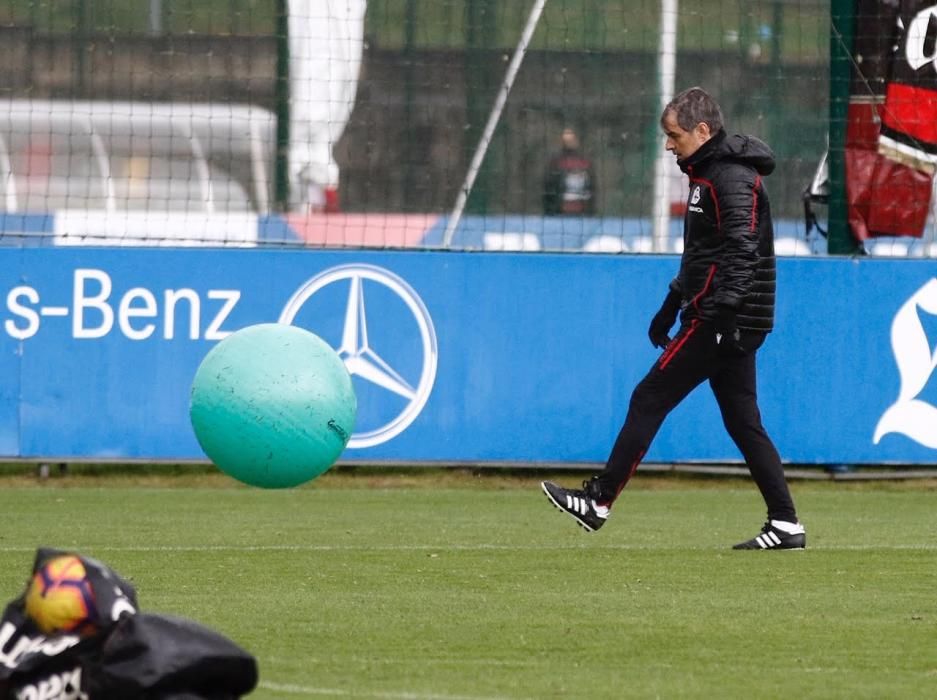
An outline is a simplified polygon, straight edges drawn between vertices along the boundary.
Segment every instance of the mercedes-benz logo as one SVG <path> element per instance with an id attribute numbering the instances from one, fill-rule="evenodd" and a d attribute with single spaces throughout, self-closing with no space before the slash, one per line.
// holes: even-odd
<path id="1" fill-rule="evenodd" d="M 354 433 L 348 443 L 350 449 L 371 447 L 388 441 L 406 429 L 421 412 L 431 393 L 437 371 L 437 339 L 431 317 L 419 296 L 403 279 L 388 270 L 368 264 L 348 264 L 327 269 L 302 285 L 287 302 L 278 321 L 292 325 L 301 309 L 316 295 L 332 285 L 347 285 L 341 291 L 331 290 L 333 297 L 337 292 L 346 295 L 340 341 L 336 350 L 351 375 L 403 400 L 403 409 L 377 427 Z M 380 347 L 372 346 L 366 298 L 366 283 L 380 285 L 399 299 L 412 317 L 422 350 L 422 361 L 417 377 L 396 367 L 393 360 L 385 360 Z M 371 323 L 388 323 L 383 313 L 376 321 L 372 314 Z"/>

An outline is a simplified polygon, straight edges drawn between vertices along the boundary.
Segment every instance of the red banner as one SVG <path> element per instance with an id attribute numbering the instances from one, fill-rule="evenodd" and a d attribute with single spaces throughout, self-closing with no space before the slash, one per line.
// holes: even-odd
<path id="1" fill-rule="evenodd" d="M 935 67 L 937 31 L 937 7 L 932 0 L 901 0 L 900 5 L 872 0 L 857 0 L 853 76 L 848 117 L 846 151 L 846 183 L 849 223 L 855 237 L 860 241 L 877 236 L 921 236 L 930 210 L 934 164 L 937 160 L 937 71 Z M 931 55 L 925 62 L 929 45 Z"/>

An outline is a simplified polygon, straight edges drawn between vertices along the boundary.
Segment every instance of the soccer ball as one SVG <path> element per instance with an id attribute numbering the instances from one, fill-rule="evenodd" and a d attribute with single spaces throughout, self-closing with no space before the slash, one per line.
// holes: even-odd
<path id="1" fill-rule="evenodd" d="M 25 598 L 26 613 L 44 634 L 69 633 L 84 635 L 94 632 L 98 617 L 94 593 L 81 559 L 73 555 L 61 555 L 44 562 L 30 581 Z"/>

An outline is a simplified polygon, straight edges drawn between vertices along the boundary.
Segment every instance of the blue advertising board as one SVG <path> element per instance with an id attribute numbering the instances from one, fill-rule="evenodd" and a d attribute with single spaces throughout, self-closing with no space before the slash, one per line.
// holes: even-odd
<path id="1" fill-rule="evenodd" d="M 359 402 L 358 425 L 343 459 L 350 462 L 603 462 L 625 415 L 631 390 L 657 358 L 645 331 L 677 268 L 677 256 L 648 256 L 377 251 L 60 248 L 1 248 L 0 373 L 0 456 L 56 459 L 204 459 L 187 417 L 190 385 L 200 361 L 215 343 L 240 327 L 276 320 L 313 330 L 339 351 L 352 375 Z M 777 327 L 759 354 L 759 389 L 764 420 L 785 461 L 796 463 L 937 463 L 937 264 L 930 260 L 780 259 Z M 722 429 L 719 413 L 707 386 L 700 387 L 669 417 L 645 458 L 649 461 L 737 462 L 740 455 Z"/>

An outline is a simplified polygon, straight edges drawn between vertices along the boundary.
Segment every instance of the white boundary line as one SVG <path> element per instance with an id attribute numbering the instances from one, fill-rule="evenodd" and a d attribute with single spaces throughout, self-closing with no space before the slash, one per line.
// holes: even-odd
<path id="1" fill-rule="evenodd" d="M 651 550 L 664 548 L 644 545 L 558 545 L 554 544 L 532 545 L 498 545 L 494 544 L 464 545 L 441 544 L 437 545 L 244 545 L 170 545 L 130 546 L 83 544 L 81 549 L 91 551 L 122 552 L 224 552 L 233 551 L 256 552 L 343 552 L 347 551 L 400 552 L 408 551 L 442 553 L 449 551 L 461 552 L 468 551 L 536 551 L 618 549 L 629 550 Z M 0 547 L 0 553 L 34 552 L 36 547 L 32 546 L 4 545 Z M 684 549 L 680 547 L 671 547 L 668 549 Z"/>
<path id="2" fill-rule="evenodd" d="M 358 551 L 389 552 L 431 552 L 436 553 L 486 551 L 502 552 L 523 551 L 670 551 L 725 551 L 730 545 L 697 546 L 630 544 L 584 544 L 502 545 L 494 544 L 460 545 L 445 544 L 435 545 L 171 545 L 131 546 L 83 544 L 80 549 L 90 552 L 226 552 L 234 551 L 255 552 L 335 552 Z M 880 544 L 808 545 L 807 551 L 920 551 L 937 552 L 937 543 L 908 544 L 893 545 Z M 2 545 L 0 553 L 35 552 L 36 545 Z"/>
<path id="3" fill-rule="evenodd" d="M 303 695 L 324 695 L 342 697 L 369 698 L 391 700 L 508 700 L 508 696 L 494 696 L 456 695 L 433 693 L 419 693 L 403 691 L 399 692 L 366 692 L 329 688 L 324 688 L 264 681 L 259 681 L 258 688 L 290 694 Z"/>

